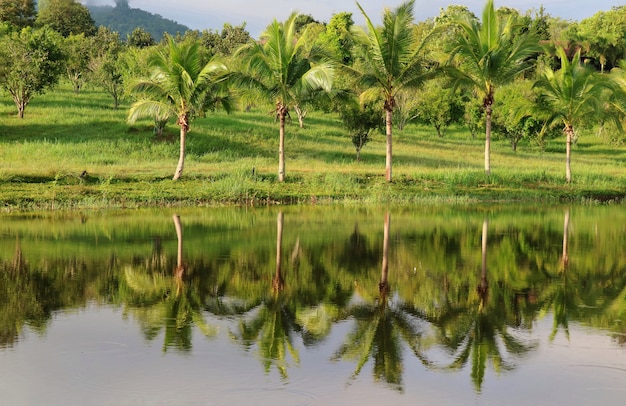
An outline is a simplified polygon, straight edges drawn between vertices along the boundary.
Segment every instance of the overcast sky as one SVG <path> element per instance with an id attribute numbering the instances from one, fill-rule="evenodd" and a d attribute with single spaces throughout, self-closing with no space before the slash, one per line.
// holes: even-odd
<path id="1" fill-rule="evenodd" d="M 130 7 L 144 10 L 178 22 L 194 29 L 220 29 L 225 22 L 236 26 L 246 21 L 248 31 L 256 38 L 274 18 L 282 21 L 293 11 L 312 15 L 316 20 L 327 22 L 333 14 L 345 11 L 353 13 L 353 18 L 357 24 L 362 24 L 363 20 L 354 0 L 128 0 Z M 623 5 L 625 0 L 495 0 L 495 7 L 508 6 L 523 12 L 543 5 L 549 15 L 569 20 L 580 20 L 591 16 L 597 12 L 610 10 L 612 6 Z M 479 17 L 486 0 L 415 0 L 415 20 L 421 21 L 438 15 L 440 9 L 452 4 L 465 5 Z M 380 16 L 385 8 L 393 8 L 400 4 L 403 0 L 360 0 L 359 2 L 376 25 L 381 21 Z M 114 5 L 116 0 L 83 0 L 82 2 L 103 5 Z"/>

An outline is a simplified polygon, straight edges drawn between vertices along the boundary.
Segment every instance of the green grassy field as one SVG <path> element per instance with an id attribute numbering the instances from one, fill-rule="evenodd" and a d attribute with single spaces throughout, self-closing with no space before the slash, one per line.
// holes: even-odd
<path id="1" fill-rule="evenodd" d="M 178 158 L 178 127 L 168 124 L 165 137 L 155 138 L 150 120 L 126 124 L 127 104 L 113 111 L 110 96 L 90 88 L 77 95 L 66 86 L 35 97 L 27 108 L 23 121 L 17 118 L 11 99 L 5 93 L 0 99 L 0 203 L 5 211 L 17 210 L 122 207 L 171 205 L 306 203 L 401 203 L 424 202 L 525 201 L 623 202 L 626 195 L 626 146 L 611 144 L 592 134 L 581 137 L 572 152 L 573 184 L 565 184 L 565 137 L 547 142 L 543 150 L 533 143 L 522 142 L 514 153 L 506 140 L 496 140 L 492 145 L 492 176 L 485 177 L 483 167 L 484 138 L 480 136 L 473 140 L 464 128 L 450 129 L 444 138 L 438 138 L 434 129 L 413 125 L 394 133 L 394 182 L 389 184 L 384 180 L 385 136 L 377 133 L 363 149 L 361 162 L 356 162 L 354 148 L 336 115 L 310 111 L 303 130 L 299 128 L 295 114 L 286 131 L 286 158 L 287 182 L 277 183 L 278 149 L 278 125 L 266 109 L 229 114 L 217 112 L 195 120 L 188 138 L 185 172 L 181 181 L 171 181 Z"/>

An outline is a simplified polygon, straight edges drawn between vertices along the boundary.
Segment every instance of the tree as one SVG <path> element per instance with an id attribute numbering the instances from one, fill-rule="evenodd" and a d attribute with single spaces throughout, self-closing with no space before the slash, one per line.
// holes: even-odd
<path id="1" fill-rule="evenodd" d="M 140 27 L 137 27 L 128 35 L 127 40 L 128 45 L 134 47 L 143 48 L 155 45 L 155 41 L 151 34 L 147 31 Z"/>
<path id="2" fill-rule="evenodd" d="M 334 72 L 331 64 L 326 59 L 321 49 L 314 45 L 308 47 L 306 31 L 300 36 L 296 36 L 296 29 L 298 13 L 292 13 L 288 19 L 283 23 L 274 20 L 260 37 L 260 41 L 252 41 L 240 48 L 237 54 L 242 56 L 246 63 L 242 78 L 242 85 L 247 89 L 260 95 L 275 105 L 274 113 L 279 122 L 279 158 L 278 179 L 280 183 L 285 181 L 285 124 L 290 110 L 299 104 L 299 99 L 308 93 L 320 90 L 330 92 Z"/>
<path id="3" fill-rule="evenodd" d="M 413 107 L 414 117 L 421 122 L 434 127 L 439 137 L 443 137 L 445 132 L 446 128 L 456 121 L 460 121 L 463 113 L 463 106 L 458 92 L 451 88 L 445 79 L 438 78 L 424 84 L 419 92 L 420 96 L 416 101 Z M 408 97 L 416 98 L 412 95 Z"/>
<path id="4" fill-rule="evenodd" d="M 374 108 L 371 104 L 361 105 L 357 99 L 352 102 L 346 103 L 340 110 L 340 116 L 344 126 L 348 131 L 356 151 L 356 160 L 360 162 L 361 158 L 360 154 L 361 150 L 371 139 L 370 133 L 374 130 L 378 130 L 383 131 L 383 117 L 378 108 Z"/>
<path id="5" fill-rule="evenodd" d="M 18 111 L 18 117 L 23 119 L 25 109 L 34 95 L 42 93 L 56 84 L 64 68 L 65 56 L 62 50 L 62 38 L 56 33 L 48 28 L 34 29 L 28 27 L 19 32 L 14 32 L 0 39 L 0 60 L 4 62 L 0 63 L 0 84 L 12 97 Z"/>
<path id="6" fill-rule="evenodd" d="M 66 65 L 66 71 L 67 77 L 70 82 L 71 83 L 75 93 L 79 93 L 86 81 L 89 72 L 90 54 L 91 41 L 82 34 L 76 35 L 72 34 L 67 37 L 64 42 L 64 47 L 67 58 Z"/>
<path id="7" fill-rule="evenodd" d="M 92 37 L 92 53 L 89 65 L 93 78 L 96 84 L 104 89 L 107 93 L 113 97 L 114 105 L 114 110 L 119 107 L 120 100 L 123 96 L 124 86 L 122 66 L 120 59 L 120 55 L 123 49 L 123 45 L 120 40 L 119 34 L 105 27 L 100 27 L 96 35 Z"/>
<path id="8" fill-rule="evenodd" d="M 558 48 L 557 53 L 561 61 L 561 68 L 555 72 L 547 67 L 534 85 L 540 94 L 534 110 L 539 117 L 545 118 L 546 127 L 559 123 L 564 126 L 563 130 L 566 136 L 566 182 L 570 184 L 572 180 L 571 167 L 571 150 L 576 129 L 580 126 L 590 123 L 597 123 L 605 120 L 612 121 L 621 131 L 621 124 L 620 120 L 623 110 L 616 105 L 625 97 L 612 78 L 598 73 L 588 67 L 581 64 L 581 53 L 580 49 L 569 61 L 563 48 Z"/>
<path id="9" fill-rule="evenodd" d="M 87 36 L 96 34 L 96 26 L 87 7 L 73 0 L 47 0 L 45 3 L 41 2 L 36 22 L 38 26 L 48 25 L 53 29 L 65 37 L 71 34 L 78 34 L 83 33 Z"/>
<path id="10" fill-rule="evenodd" d="M 320 43 L 332 52 L 335 58 L 345 65 L 352 65 L 352 52 L 353 42 L 351 32 L 354 22 L 352 18 L 352 13 L 342 12 L 332 16 L 324 31 L 319 36 Z"/>
<path id="11" fill-rule="evenodd" d="M 592 57 L 599 63 L 601 72 L 605 72 L 605 66 L 609 70 L 617 65 L 618 61 L 626 56 L 626 6 L 620 6 L 606 12 L 598 12 L 594 16 L 581 20 L 577 27 L 577 32 L 581 39 L 588 43 L 588 51 L 586 55 Z"/>
<path id="12" fill-rule="evenodd" d="M 385 114 L 386 130 L 386 182 L 392 182 L 392 132 L 393 112 L 396 105 L 396 95 L 404 89 L 417 87 L 425 81 L 430 75 L 420 54 L 423 42 L 418 37 L 413 29 L 413 16 L 414 0 L 410 0 L 401 5 L 393 11 L 385 10 L 383 17 L 383 26 L 379 28 L 375 27 L 358 2 L 357 4 L 367 23 L 367 30 L 361 27 L 356 27 L 354 31 L 354 39 L 357 52 L 355 64 L 347 69 L 357 78 L 357 87 L 362 90 L 361 99 L 365 101 L 375 99 L 382 94 L 384 100 L 383 109 Z"/>
<path id="13" fill-rule="evenodd" d="M 37 15 L 36 8 L 34 0 L 0 0 L 0 22 L 6 22 L 18 29 L 33 25 Z"/>
<path id="14" fill-rule="evenodd" d="M 178 180 L 182 175 L 184 166 L 186 137 L 190 129 L 191 122 L 206 103 L 207 95 L 213 92 L 217 92 L 217 88 L 224 85 L 227 75 L 227 67 L 215 59 L 204 65 L 200 64 L 199 43 L 185 43 L 178 45 L 171 36 L 167 35 L 168 47 L 166 51 L 158 50 L 148 60 L 148 64 L 152 69 L 152 76 L 148 79 L 141 80 L 131 86 L 130 91 L 139 95 L 140 99 L 131 106 L 128 116 L 129 123 L 141 117 L 147 117 L 160 118 L 173 116 L 177 117 L 177 124 L 180 128 L 180 151 L 178 164 L 173 179 Z M 225 97 L 220 99 L 222 105 L 228 112 L 231 106 L 229 98 Z"/>
<path id="15" fill-rule="evenodd" d="M 456 41 L 451 52 L 451 58 L 459 57 L 459 67 L 450 71 L 456 86 L 461 86 L 474 90 L 481 99 L 486 116 L 485 143 L 485 172 L 488 176 L 491 172 L 490 160 L 492 109 L 496 87 L 503 85 L 512 81 L 520 74 L 532 66 L 526 61 L 532 56 L 540 51 L 538 40 L 532 34 L 513 36 L 516 32 L 517 20 L 513 17 L 502 19 L 496 13 L 494 7 L 493 0 L 488 0 L 483 12 L 482 23 L 470 18 L 462 17 L 452 22 L 461 29 L 461 35 L 457 36 Z"/>

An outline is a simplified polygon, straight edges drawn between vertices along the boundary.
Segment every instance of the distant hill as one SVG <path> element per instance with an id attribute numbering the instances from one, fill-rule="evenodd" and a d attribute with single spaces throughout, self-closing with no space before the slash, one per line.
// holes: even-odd
<path id="1" fill-rule="evenodd" d="M 165 32 L 169 33 L 173 35 L 178 32 L 183 33 L 190 29 L 186 26 L 178 23 L 172 20 L 166 19 L 157 14 L 153 14 L 143 10 L 129 7 L 125 1 L 116 2 L 116 6 L 101 6 L 87 5 L 88 8 L 97 26 L 105 26 L 119 33 L 121 39 L 125 40 L 127 37 L 135 28 L 140 27 L 149 32 L 156 41 L 160 41 L 163 37 Z"/>

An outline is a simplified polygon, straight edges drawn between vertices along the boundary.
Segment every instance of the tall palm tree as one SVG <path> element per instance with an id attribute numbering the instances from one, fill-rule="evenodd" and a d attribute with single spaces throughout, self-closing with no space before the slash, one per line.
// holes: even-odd
<path id="1" fill-rule="evenodd" d="M 561 68 L 555 72 L 547 67 L 535 84 L 535 88 L 539 90 L 539 95 L 536 107 L 536 114 L 543 115 L 546 120 L 546 126 L 562 123 L 566 137 L 566 182 L 570 184 L 572 180 L 571 165 L 571 150 L 576 128 L 585 123 L 600 122 L 604 120 L 612 121 L 621 129 L 620 115 L 623 111 L 618 107 L 620 90 L 615 82 L 610 76 L 602 75 L 587 67 L 582 65 L 580 58 L 581 54 L 580 50 L 569 60 L 563 48 L 558 48 L 557 53 L 561 61 Z"/>
<path id="2" fill-rule="evenodd" d="M 414 0 L 410 0 L 402 4 L 394 10 L 384 10 L 382 27 L 375 27 L 359 3 L 357 4 L 366 21 L 367 30 L 361 27 L 355 27 L 353 32 L 354 36 L 355 48 L 358 52 L 356 60 L 353 66 L 346 69 L 357 78 L 357 87 L 362 90 L 361 101 L 383 99 L 386 125 L 386 182 L 392 182 L 392 126 L 393 112 L 396 105 L 396 95 L 404 89 L 416 88 L 429 78 L 432 73 L 421 56 L 424 43 L 414 28 L 413 19 Z"/>
<path id="3" fill-rule="evenodd" d="M 506 84 L 512 81 L 531 66 L 528 60 L 533 55 L 541 51 L 538 39 L 530 34 L 515 36 L 517 22 L 513 16 L 509 16 L 505 19 L 498 16 L 495 11 L 493 0 L 488 0 L 484 9 L 481 22 L 467 15 L 462 15 L 451 22 L 460 28 L 461 34 L 457 36 L 451 54 L 451 60 L 458 56 L 460 64 L 458 68 L 449 70 L 455 81 L 455 85 L 465 87 L 472 90 L 481 98 L 486 117 L 485 164 L 485 172 L 488 176 L 491 172 L 490 156 L 491 140 L 492 107 L 496 87 Z"/>
<path id="4" fill-rule="evenodd" d="M 333 77 L 333 68 L 330 62 L 326 59 L 323 50 L 316 46 L 310 46 L 310 38 L 306 32 L 301 35 L 297 33 L 297 15 L 294 11 L 284 23 L 274 20 L 261 35 L 260 41 L 252 41 L 242 46 L 236 53 L 246 60 L 245 72 L 241 78 L 243 89 L 252 91 L 268 100 L 275 106 L 274 113 L 279 122 L 279 157 L 278 180 L 283 183 L 285 179 L 285 125 L 290 109 L 299 105 L 300 98 L 305 94 L 319 90 L 330 91 Z"/>
<path id="5" fill-rule="evenodd" d="M 212 60 L 203 66 L 198 42 L 177 44 L 170 35 L 166 35 L 168 42 L 167 52 L 163 51 L 154 52 L 148 60 L 148 64 L 152 70 L 152 76 L 146 80 L 140 80 L 130 87 L 131 92 L 139 94 L 140 99 L 131 106 L 127 119 L 131 123 L 142 117 L 151 117 L 157 120 L 165 120 L 173 116 L 177 117 L 177 124 L 180 128 L 180 150 L 178 163 L 173 180 L 178 180 L 182 175 L 184 166 L 186 137 L 190 129 L 191 122 L 206 104 L 207 98 L 212 97 L 224 92 L 228 69 L 223 63 Z M 223 108 L 230 112 L 232 101 L 226 93 L 217 98 Z"/>

